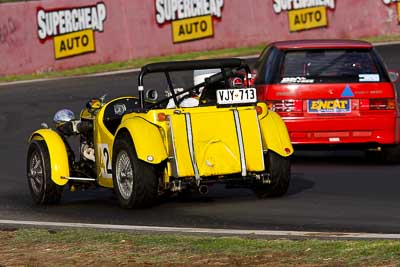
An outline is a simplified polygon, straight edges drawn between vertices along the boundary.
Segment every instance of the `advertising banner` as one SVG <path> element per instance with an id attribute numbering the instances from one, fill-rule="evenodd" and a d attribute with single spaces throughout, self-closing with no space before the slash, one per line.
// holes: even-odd
<path id="1" fill-rule="evenodd" d="M 177 0 L 155 0 L 156 12 L 156 16 L 155 14 L 157 24 L 161 26 L 168 23 L 172 23 L 172 39 L 174 43 L 184 42 L 189 41 L 206 38 L 213 37 L 214 33 L 213 26 L 213 18 L 222 18 L 222 11 L 224 4 L 224 0 Z"/>
<path id="2" fill-rule="evenodd" d="M 383 3 L 387 5 L 396 5 L 397 13 L 397 20 L 400 25 L 400 1 L 398 0 L 383 0 Z"/>
<path id="3" fill-rule="evenodd" d="M 89 65 L 123 61 L 141 58 L 219 49 L 263 45 L 276 40 L 338 38 L 353 39 L 385 35 L 400 35 L 399 18 L 400 3 L 396 0 L 380 0 L 376 1 L 354 0 L 339 1 L 335 0 L 253 0 L 249 1 L 237 0 L 148 0 L 144 1 L 120 0 L 42 0 L 17 2 L 0 4 L 0 76 L 9 75 L 35 73 L 69 69 Z"/>
<path id="4" fill-rule="evenodd" d="M 335 8 L 335 0 L 318 0 L 314 1 L 304 0 L 274 0 L 272 5 L 275 13 L 279 14 L 283 12 L 288 12 L 288 25 L 291 32 L 313 29 L 313 28 L 328 27 L 327 9 L 334 10 Z"/>
<path id="5" fill-rule="evenodd" d="M 42 43 L 50 39 L 53 39 L 55 60 L 87 53 L 95 52 L 95 42 L 94 31 L 103 32 L 104 27 L 104 23 L 106 19 L 106 7 L 104 3 L 97 3 L 96 5 L 76 7 L 64 9 L 64 8 L 48 10 L 40 8 L 37 11 L 38 36 Z"/>

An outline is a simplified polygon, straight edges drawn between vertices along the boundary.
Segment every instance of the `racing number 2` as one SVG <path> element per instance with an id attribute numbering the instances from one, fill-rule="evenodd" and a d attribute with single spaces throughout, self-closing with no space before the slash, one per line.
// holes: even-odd
<path id="1" fill-rule="evenodd" d="M 102 158 L 102 163 L 101 170 L 102 176 L 108 178 L 112 178 L 112 174 L 111 159 L 108 146 L 107 144 L 101 144 L 100 146 Z"/>

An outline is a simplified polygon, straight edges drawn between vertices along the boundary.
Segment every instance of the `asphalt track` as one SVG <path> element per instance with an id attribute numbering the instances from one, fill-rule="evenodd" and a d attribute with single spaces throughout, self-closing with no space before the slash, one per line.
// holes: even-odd
<path id="1" fill-rule="evenodd" d="M 297 151 L 292 164 L 292 182 L 287 195 L 283 198 L 260 200 L 249 190 L 239 189 L 228 190 L 219 185 L 212 187 L 206 196 L 196 195 L 172 198 L 151 209 L 141 210 L 122 210 L 109 189 L 98 189 L 74 193 L 66 192 L 60 205 L 56 206 L 39 207 L 32 204 L 27 185 L 25 172 L 27 143 L 28 136 L 45 121 L 50 125 L 54 113 L 60 108 L 70 108 L 78 114 L 88 99 L 106 94 L 108 99 L 124 95 L 135 95 L 137 83 L 137 73 L 123 73 L 113 75 L 67 79 L 7 85 L 0 86 L 0 220 L 12 220 L 129 225 L 170 227 L 193 227 L 200 228 L 273 230 L 290 231 L 357 232 L 400 234 L 400 165 L 383 165 L 366 159 L 362 152 L 354 151 L 325 151 L 319 152 Z M 390 69 L 400 70 L 399 44 L 377 47 Z M 149 83 L 155 83 L 152 78 Z"/>

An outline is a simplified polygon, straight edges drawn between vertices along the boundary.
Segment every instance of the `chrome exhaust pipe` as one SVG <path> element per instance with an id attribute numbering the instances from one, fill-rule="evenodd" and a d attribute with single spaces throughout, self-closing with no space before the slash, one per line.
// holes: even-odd
<path id="1" fill-rule="evenodd" d="M 199 193 L 203 195 L 208 194 L 208 186 L 206 185 L 200 185 L 199 188 Z"/>

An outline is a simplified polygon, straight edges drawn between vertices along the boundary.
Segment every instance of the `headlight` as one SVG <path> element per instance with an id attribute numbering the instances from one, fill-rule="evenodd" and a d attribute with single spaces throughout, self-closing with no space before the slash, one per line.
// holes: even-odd
<path id="1" fill-rule="evenodd" d="M 74 112 L 68 109 L 64 109 L 57 111 L 53 119 L 54 123 L 58 124 L 62 124 L 63 123 L 68 122 L 75 119 L 75 117 Z"/>

